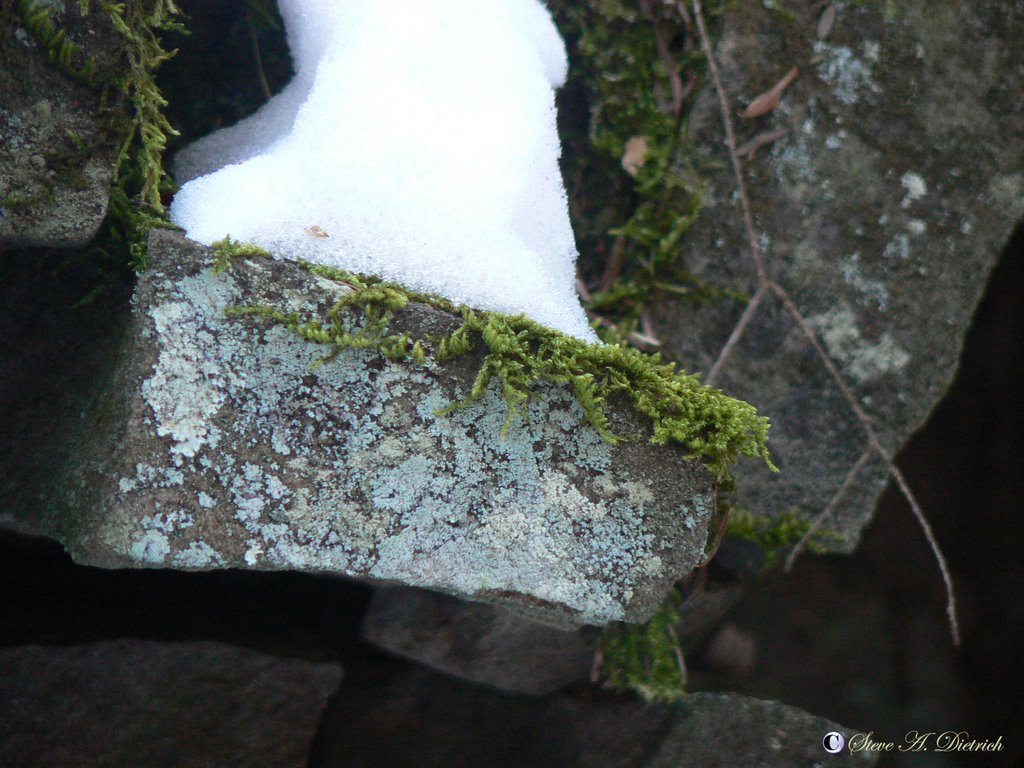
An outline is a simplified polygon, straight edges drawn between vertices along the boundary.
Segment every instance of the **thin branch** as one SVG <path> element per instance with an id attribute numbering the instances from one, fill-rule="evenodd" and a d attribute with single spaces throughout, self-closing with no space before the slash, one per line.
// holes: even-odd
<path id="1" fill-rule="evenodd" d="M 764 289 L 769 288 L 777 296 L 809 341 L 867 435 L 870 450 L 875 452 L 882 458 L 917 520 L 938 564 L 947 595 L 947 613 L 954 645 L 960 645 L 960 635 L 953 581 L 947 563 L 930 525 L 900 469 L 876 432 L 872 421 L 820 341 L 815 330 L 802 314 L 785 289 L 768 277 L 764 259 L 758 243 L 734 132 L 729 101 L 725 93 L 706 27 L 700 0 L 691 0 L 694 19 L 707 60 L 709 72 L 717 94 L 726 134 L 726 141 L 740 199 L 744 223 L 755 271 L 758 288 L 755 298 L 763 297 Z M 729 352 L 736 344 L 754 314 L 749 306 L 740 320 L 746 325 L 734 330 L 712 372 L 716 377 Z M 839 502 L 834 497 L 830 504 Z"/>
<path id="2" fill-rule="evenodd" d="M 618 235 L 613 242 L 611 247 L 610 254 L 605 267 L 602 273 L 597 289 L 604 292 L 610 288 L 623 269 L 625 262 L 625 250 L 626 238 L 622 235 Z"/>
<path id="3" fill-rule="evenodd" d="M 849 471 L 840 487 L 830 500 L 823 511 L 814 518 L 807 530 L 788 555 L 784 564 L 784 572 L 789 573 L 792 569 L 796 560 L 806 547 L 814 534 L 825 520 L 829 518 L 873 453 L 872 449 L 868 447 Z"/>
<path id="4" fill-rule="evenodd" d="M 769 286 L 767 282 L 761 284 L 748 304 L 721 351 L 716 361 L 705 379 L 705 383 L 709 386 L 714 386 L 724 364 L 744 333 L 747 327 L 756 313 L 763 298 Z"/>
<path id="5" fill-rule="evenodd" d="M 961 640 L 957 610 L 952 577 L 945 559 L 930 524 L 910 488 L 903 474 L 896 465 L 890 463 L 890 471 L 919 524 L 938 563 L 947 593 L 947 605 L 946 609 L 954 644 L 959 647 Z"/>
<path id="6" fill-rule="evenodd" d="M 680 675 L 682 685 L 685 686 L 688 682 L 688 672 L 681 644 L 677 632 L 671 623 L 667 623 L 666 628 L 667 632 L 672 642 L 673 650 Z"/>
<path id="7" fill-rule="evenodd" d="M 740 198 L 745 227 L 748 235 L 749 246 L 754 264 L 758 287 L 769 281 L 764 261 L 756 236 L 751 212 L 751 208 L 742 171 L 742 162 L 736 150 L 737 144 L 728 100 L 723 87 L 715 58 L 711 46 L 699 0 L 693 0 L 693 14 L 705 53 L 710 75 L 717 93 L 726 133 L 727 143 Z"/>

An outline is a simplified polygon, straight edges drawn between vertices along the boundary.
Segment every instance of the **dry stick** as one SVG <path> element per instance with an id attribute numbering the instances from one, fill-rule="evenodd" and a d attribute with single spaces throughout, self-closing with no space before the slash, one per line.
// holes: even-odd
<path id="1" fill-rule="evenodd" d="M 947 594 L 947 613 L 954 645 L 960 645 L 960 636 L 953 582 L 947 563 L 930 525 L 904 476 L 879 438 L 870 419 L 841 375 L 835 364 L 824 349 L 815 332 L 786 291 L 779 285 L 768 278 L 762 253 L 757 242 L 748 195 L 743 177 L 741 161 L 737 153 L 729 103 L 724 90 L 706 28 L 700 0 L 692 0 L 693 14 L 708 64 L 709 72 L 717 93 L 727 137 L 727 144 L 739 194 L 745 227 L 755 268 L 758 291 L 756 295 L 763 294 L 762 288 L 767 286 L 777 295 L 800 329 L 808 339 L 867 434 L 870 447 L 881 456 L 916 518 L 937 561 Z M 730 337 L 733 346 L 737 342 Z M 746 311 L 745 316 L 754 314 Z"/>
<path id="2" fill-rule="evenodd" d="M 847 474 L 839 489 L 830 500 L 823 511 L 815 517 L 804 534 L 787 557 L 784 564 L 784 573 L 790 573 L 796 560 L 806 547 L 813 535 L 821 525 L 832 513 L 868 460 L 873 454 L 873 448 L 869 446 L 863 453 Z"/>
<path id="3" fill-rule="evenodd" d="M 715 362 L 707 376 L 704 382 L 709 386 L 715 386 L 719 374 L 731 352 L 742 336 L 757 310 L 770 284 L 766 282 L 761 284 L 748 304 Z"/>
<path id="4" fill-rule="evenodd" d="M 666 626 L 667 632 L 672 642 L 675 658 L 680 675 L 681 683 L 685 687 L 688 682 L 688 672 L 682 648 L 677 632 L 672 624 L 668 623 Z"/>

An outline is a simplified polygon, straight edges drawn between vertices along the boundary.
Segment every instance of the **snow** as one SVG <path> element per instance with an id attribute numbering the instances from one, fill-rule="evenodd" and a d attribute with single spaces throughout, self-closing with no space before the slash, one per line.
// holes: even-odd
<path id="1" fill-rule="evenodd" d="M 195 240 L 208 244 L 227 236 L 259 244 L 276 254 L 373 274 L 474 307 L 526 315 L 543 324 L 588 341 L 596 341 L 574 289 L 576 249 L 560 170 L 554 91 L 564 83 L 567 67 L 564 45 L 545 6 L 533 0 L 279 0 L 297 73 L 291 83 L 252 117 L 188 146 L 176 159 L 177 180 L 185 182 L 172 203 L 170 215 Z"/>

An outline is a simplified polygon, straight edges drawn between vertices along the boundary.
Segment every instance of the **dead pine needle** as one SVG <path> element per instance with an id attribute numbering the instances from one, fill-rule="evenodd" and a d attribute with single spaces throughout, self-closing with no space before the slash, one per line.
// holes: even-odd
<path id="1" fill-rule="evenodd" d="M 752 210 L 744 179 L 741 159 L 737 147 L 729 101 L 724 89 L 708 33 L 700 0 L 691 0 L 692 15 L 707 62 L 709 75 L 716 92 L 726 135 L 726 143 L 733 170 L 749 248 L 754 267 L 757 291 L 738 322 L 708 377 L 712 381 L 717 378 L 729 355 L 749 325 L 768 290 L 777 297 L 810 343 L 823 366 L 837 385 L 844 399 L 866 433 L 868 446 L 820 517 L 824 518 L 832 512 L 872 453 L 880 456 L 910 507 L 936 560 L 945 588 L 947 599 L 947 613 L 953 644 L 958 647 L 961 641 L 953 580 L 945 557 L 926 517 L 906 479 L 879 437 L 869 417 L 818 338 L 817 334 L 784 288 L 769 277 L 764 259 L 753 224 Z M 756 116 L 748 113 L 757 105 L 762 114 L 773 109 L 786 86 L 797 76 L 799 70 L 795 67 L 770 89 L 753 101 L 742 116 Z"/>

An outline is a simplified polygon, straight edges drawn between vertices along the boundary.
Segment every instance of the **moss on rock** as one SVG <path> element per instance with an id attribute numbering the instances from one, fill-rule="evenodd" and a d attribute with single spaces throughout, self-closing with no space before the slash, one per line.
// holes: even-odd
<path id="1" fill-rule="evenodd" d="M 606 411 L 610 399 L 621 394 L 627 398 L 632 407 L 649 418 L 652 424 L 651 443 L 678 443 L 688 448 L 688 458 L 702 461 L 722 483 L 730 484 L 729 469 L 740 455 L 760 457 L 771 465 L 766 445 L 769 423 L 750 405 L 699 383 L 697 377 L 679 372 L 674 364 L 625 345 L 587 343 L 540 325 L 525 317 L 467 308 L 372 277 L 356 275 L 338 269 L 303 263 L 305 268 L 323 278 L 340 282 L 353 288 L 322 317 L 310 317 L 269 306 L 231 307 L 231 314 L 260 315 L 281 324 L 305 339 L 334 347 L 332 355 L 345 348 L 378 348 L 390 358 L 410 357 L 421 362 L 427 353 L 441 361 L 481 348 L 487 351 L 469 396 L 451 409 L 480 399 L 493 379 L 499 382 L 509 410 L 505 427 L 518 412 L 525 416 L 533 385 L 543 381 L 567 385 L 583 409 L 584 417 L 604 439 L 612 443 L 638 436 L 613 434 Z M 413 339 L 406 333 L 388 334 L 392 313 L 411 299 L 425 302 L 461 316 L 462 324 L 448 335 L 438 338 Z M 271 256 L 262 248 L 225 239 L 215 245 L 215 269 L 224 270 L 236 256 Z"/>

